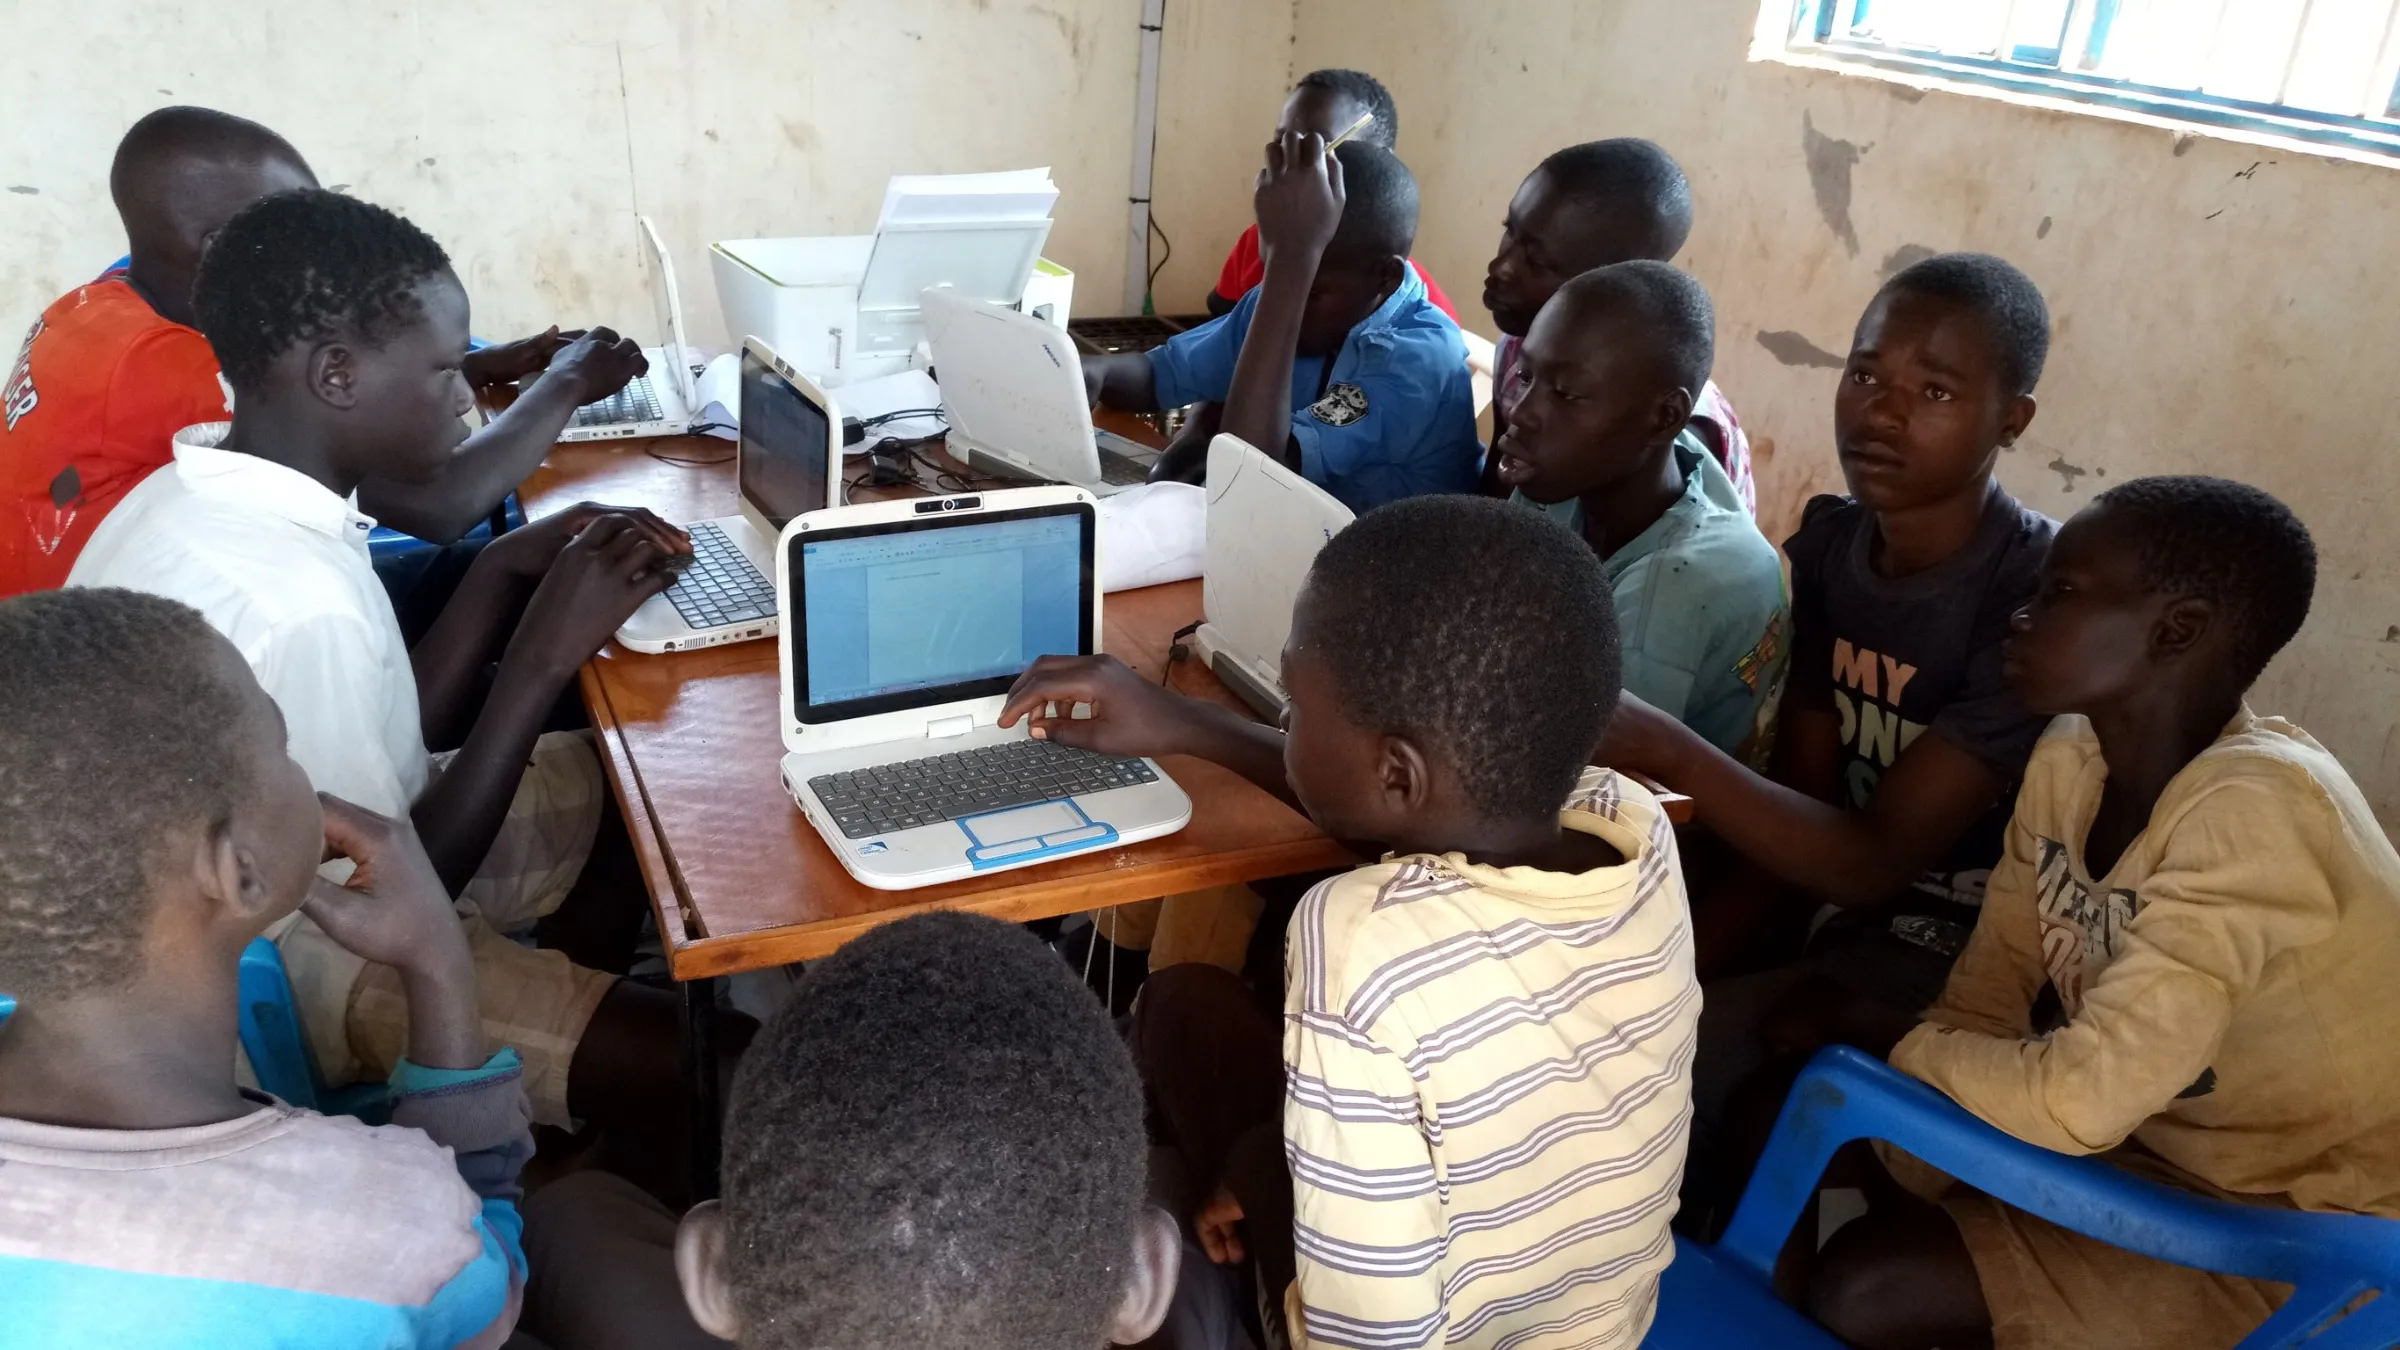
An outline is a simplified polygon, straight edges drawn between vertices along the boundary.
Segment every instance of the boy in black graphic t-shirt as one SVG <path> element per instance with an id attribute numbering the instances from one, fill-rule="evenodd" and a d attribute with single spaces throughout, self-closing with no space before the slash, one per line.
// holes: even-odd
<path id="1" fill-rule="evenodd" d="M 1867 1005 L 1919 1010 L 1934 998 L 1973 924 L 1985 877 L 1998 860 L 2017 781 L 2044 723 L 2026 711 L 2001 679 L 2000 650 L 2012 612 L 2030 596 L 2055 523 L 2017 504 L 1991 477 L 1998 454 L 2026 430 L 2048 341 L 2047 307 L 2028 277 L 1988 255 L 1944 254 L 1895 274 L 1862 314 L 1836 403 L 1836 442 L 1850 496 L 1818 498 L 1785 548 L 1792 565 L 1793 648 L 1770 773 L 1760 777 L 1638 701 L 1625 699 L 1598 756 L 1605 765 L 1645 772 L 1694 799 L 1696 819 L 1743 857 L 1751 875 L 1694 901 L 1703 976 L 1765 919 L 1829 903 L 1841 911 L 1815 928 L 1798 963 L 1707 984 L 1696 1078 L 1695 1184 L 1708 1189 L 1710 1134 L 1739 1085 L 1777 1060 L 1843 1037 L 1852 1010 Z M 1739 1193 L 1739 1164 L 1717 1168 L 1714 1183 Z M 1715 1195 L 1692 1194 L 1696 1222 Z"/>

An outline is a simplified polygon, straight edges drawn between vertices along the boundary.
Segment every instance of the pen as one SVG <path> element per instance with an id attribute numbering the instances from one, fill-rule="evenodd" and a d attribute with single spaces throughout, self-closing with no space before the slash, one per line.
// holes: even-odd
<path id="1" fill-rule="evenodd" d="M 1338 147 L 1367 127 L 1374 119 L 1373 112 L 1363 112 L 1352 124 L 1329 142 L 1326 148 L 1329 152 Z"/>

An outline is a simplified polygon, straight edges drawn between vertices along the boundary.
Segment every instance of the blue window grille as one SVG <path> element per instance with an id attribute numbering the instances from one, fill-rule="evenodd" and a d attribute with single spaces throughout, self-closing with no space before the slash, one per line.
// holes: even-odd
<path id="1" fill-rule="evenodd" d="M 2196 125 L 2256 131 L 2400 158 L 2400 0 L 1767 0 L 1791 5 L 1787 50 L 1899 74 L 1927 75 L 2176 119 Z"/>

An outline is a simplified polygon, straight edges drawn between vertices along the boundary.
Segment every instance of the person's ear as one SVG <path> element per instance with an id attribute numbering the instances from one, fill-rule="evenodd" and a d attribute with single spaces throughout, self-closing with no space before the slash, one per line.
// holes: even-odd
<path id="1" fill-rule="evenodd" d="M 2010 404 L 2003 416 L 2000 429 L 1999 444 L 2003 447 L 2010 447 L 2022 436 L 2034 418 L 2037 408 L 2036 400 L 2029 394 L 2017 396 Z"/>
<path id="2" fill-rule="evenodd" d="M 739 1341 L 740 1325 L 727 1272 L 727 1240 L 724 1211 L 719 1200 L 701 1202 L 686 1213 L 678 1226 L 674 1254 L 675 1268 L 688 1310 L 702 1330 L 725 1341 Z"/>
<path id="3" fill-rule="evenodd" d="M 1384 257 L 1379 262 L 1377 270 L 1378 292 L 1381 299 L 1388 299 L 1403 283 L 1410 264 L 1404 256 L 1395 254 Z"/>
<path id="4" fill-rule="evenodd" d="M 1653 444 L 1674 440 L 1690 422 L 1695 399 L 1694 391 L 1677 386 L 1664 391 L 1656 402 L 1650 440 Z"/>
<path id="5" fill-rule="evenodd" d="M 1427 805 L 1432 793 L 1432 776 L 1426 755 L 1416 743 L 1404 736 L 1388 734 L 1381 737 L 1377 762 L 1378 784 L 1387 810 L 1396 817 L 1412 814 Z"/>
<path id="6" fill-rule="evenodd" d="M 219 821 L 206 832 L 196 848 L 194 880 L 201 898 L 239 921 L 264 928 L 264 918 L 278 908 L 278 899 L 251 842 L 241 837 L 230 821 Z"/>
<path id="7" fill-rule="evenodd" d="M 356 353 L 350 344 L 339 339 L 322 343 L 311 349 L 306 359 L 305 375 L 308 387 L 313 394 L 328 405 L 346 411 L 355 407 L 358 395 Z"/>
<path id="8" fill-rule="evenodd" d="M 2186 596 L 2170 603 L 2162 610 L 2149 635 L 2152 658 L 2162 664 L 2180 659 L 2202 644 L 2215 626 L 2215 606 L 2202 597 Z"/>
<path id="9" fill-rule="evenodd" d="M 1175 1220 L 1163 1210 L 1149 1205 L 1138 1215 L 1124 1293 L 1111 1322 L 1108 1337 L 1110 1345 L 1133 1345 L 1146 1340 L 1156 1333 L 1170 1312 L 1183 1254 L 1181 1236 Z"/>

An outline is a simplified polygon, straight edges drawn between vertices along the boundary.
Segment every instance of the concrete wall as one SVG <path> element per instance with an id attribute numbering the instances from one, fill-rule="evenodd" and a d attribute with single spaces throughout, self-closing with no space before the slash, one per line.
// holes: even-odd
<path id="1" fill-rule="evenodd" d="M 2010 257 L 2043 286 L 2057 329 L 2037 421 L 2001 466 L 2004 483 L 2027 502 L 2062 518 L 2110 483 L 2152 472 L 2206 472 L 2253 482 L 2286 499 L 2312 527 L 2323 556 L 2314 612 L 2299 639 L 2270 670 L 2253 703 L 2296 719 L 2341 755 L 2389 822 L 2400 821 L 2400 565 L 2391 527 L 2400 477 L 2388 395 L 2400 366 L 2400 171 L 1970 96 L 1748 59 L 1758 0 L 1484 0 L 1305 0 L 1299 12 L 1293 66 L 1358 65 L 1388 81 L 1401 108 L 1402 152 L 1425 186 L 1418 256 L 1470 307 L 1508 199 L 1524 173 L 1552 148 L 1605 135 L 1647 135 L 1673 151 L 1694 179 L 1699 221 L 1683 262 L 1712 289 L 1719 317 L 1717 373 L 1761 451 L 1762 522 L 1778 540 L 1810 494 L 1840 488 L 1829 436 L 1835 366 L 1878 279 L 1928 250 L 1977 249 Z"/>
<path id="2" fill-rule="evenodd" d="M 599 0 L 568 7 L 409 0 L 308 7 L 281 0 L 86 0 L 69 4 L 13 3 L 0 53 L 0 326 L 10 351 L 38 308 L 124 251 L 104 179 L 115 141 L 135 117 L 165 103 L 199 103 L 259 119 L 293 139 L 325 182 L 403 211 L 445 243 L 470 289 L 478 332 L 499 337 L 550 322 L 608 322 L 658 341 L 636 254 L 634 213 L 652 214 L 673 252 L 695 342 L 720 342 L 723 330 L 704 255 L 710 240 L 760 235 L 863 232 L 872 228 L 888 175 L 1052 166 L 1062 192 L 1048 254 L 1078 272 L 1079 303 L 1113 312 L 1122 284 L 1139 4 L 1112 0 Z"/>

